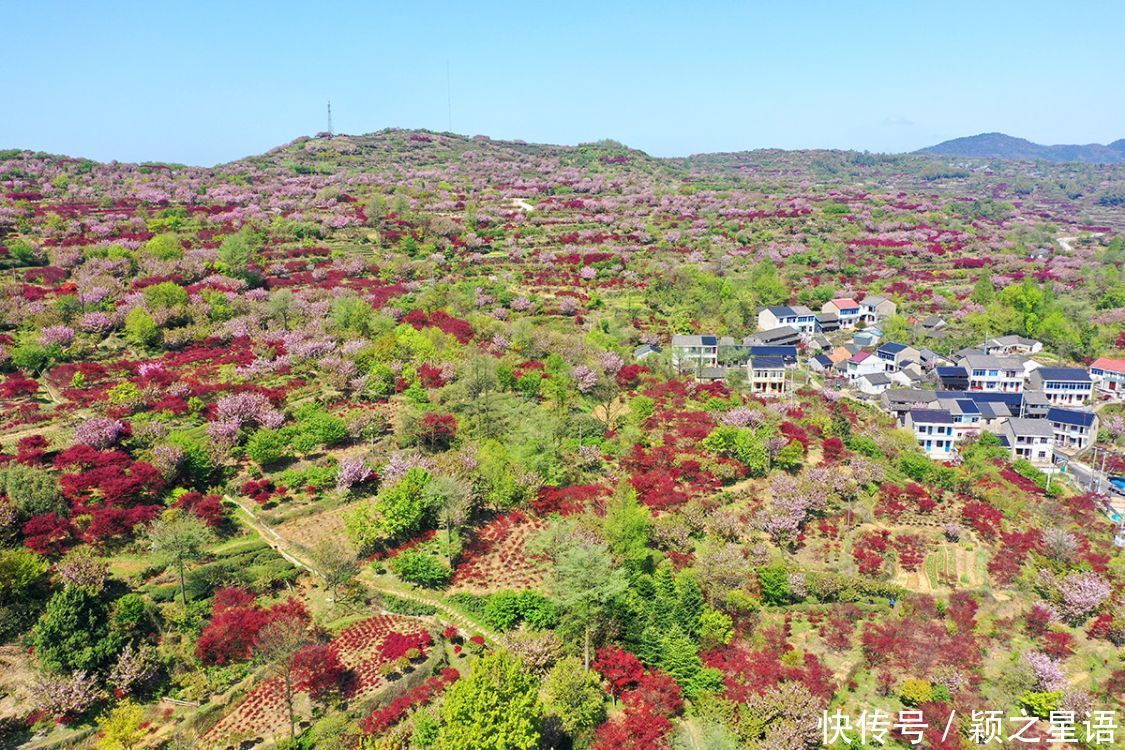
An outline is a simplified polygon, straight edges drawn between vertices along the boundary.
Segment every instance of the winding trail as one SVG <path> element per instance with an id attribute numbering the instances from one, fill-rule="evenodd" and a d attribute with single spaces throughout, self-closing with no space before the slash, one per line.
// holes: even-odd
<path id="1" fill-rule="evenodd" d="M 366 574 L 370 569 L 366 567 L 359 577 L 378 593 L 386 594 L 435 608 L 443 616 L 440 620 L 435 616 L 435 623 L 452 622 L 467 632 L 479 634 L 492 645 L 503 645 L 507 642 L 503 636 L 470 619 L 438 597 L 415 589 L 390 585 Z M 323 580 L 325 576 L 308 556 L 307 550 L 283 537 L 264 520 L 258 517 L 244 501 L 224 493 L 224 499 L 238 508 L 240 517 L 247 526 L 255 531 L 268 545 L 289 562 Z"/>

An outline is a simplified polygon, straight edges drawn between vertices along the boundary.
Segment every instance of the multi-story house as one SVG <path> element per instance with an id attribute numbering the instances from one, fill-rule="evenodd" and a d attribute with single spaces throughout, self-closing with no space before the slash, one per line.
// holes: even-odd
<path id="1" fill-rule="evenodd" d="M 940 409 L 922 409 L 916 408 L 907 413 L 905 423 L 926 455 L 935 460 L 948 460 L 955 455 L 958 436 L 953 417 L 948 411 Z"/>
<path id="2" fill-rule="evenodd" d="M 787 392 L 787 385 L 786 364 L 784 358 L 779 356 L 752 356 L 747 366 L 748 382 L 752 393 L 765 396 L 780 396 Z"/>
<path id="3" fill-rule="evenodd" d="M 850 382 L 869 374 L 880 373 L 885 371 L 884 363 L 868 351 L 859 351 L 850 357 L 846 362 L 846 367 L 847 377 Z"/>
<path id="4" fill-rule="evenodd" d="M 696 372 L 705 367 L 718 367 L 718 357 L 719 341 L 718 337 L 711 335 L 673 335 L 671 343 L 671 362 L 674 368 L 680 371 Z"/>
<path id="5" fill-rule="evenodd" d="M 836 327 L 840 329 L 847 329 L 854 328 L 861 316 L 861 304 L 850 298 L 839 298 L 827 302 L 822 305 L 821 313 L 825 315 L 836 315 Z"/>
<path id="6" fill-rule="evenodd" d="M 796 346 L 753 345 L 748 347 L 748 352 L 750 357 L 781 357 L 785 362 L 786 366 L 791 368 L 796 366 L 798 362 L 798 351 Z"/>
<path id="7" fill-rule="evenodd" d="M 816 314 L 806 306 L 777 306 L 761 308 L 758 312 L 758 330 L 767 330 L 782 326 L 788 326 L 807 334 L 815 333 L 817 329 L 817 323 Z"/>
<path id="8" fill-rule="evenodd" d="M 1093 383 L 1089 374 L 1086 370 L 1079 368 L 1055 367 L 1040 367 L 1030 373 L 1028 388 L 1041 391 L 1048 402 L 1055 405 L 1074 405 L 1084 403 L 1092 397 Z"/>
<path id="9" fill-rule="evenodd" d="M 918 350 L 910 346 L 894 342 L 887 342 L 880 345 L 875 353 L 876 357 L 882 361 L 886 372 L 896 372 L 909 362 L 918 363 L 921 357 Z"/>
<path id="10" fill-rule="evenodd" d="M 974 400 L 966 398 L 938 398 L 938 402 L 941 409 L 946 411 L 951 415 L 955 428 L 955 435 L 958 441 L 971 434 L 978 434 L 984 428 L 981 408 Z"/>
<path id="11" fill-rule="evenodd" d="M 1016 417 L 1010 417 L 1004 425 L 1002 435 L 1006 438 L 1013 460 L 1024 459 L 1039 467 L 1051 466 L 1053 459 L 1054 429 L 1048 420 Z"/>
<path id="12" fill-rule="evenodd" d="M 1098 427 L 1098 417 L 1094 412 L 1052 407 L 1047 412 L 1046 419 L 1053 427 L 1055 445 L 1062 448 L 1082 450 L 1089 446 L 1096 438 Z"/>
<path id="13" fill-rule="evenodd" d="M 1023 391 L 1026 373 L 1023 359 L 1016 357 L 1001 357 L 984 354 L 967 354 L 957 364 L 967 371 L 969 379 L 969 390 L 1010 392 L 1017 393 Z"/>
<path id="14" fill-rule="evenodd" d="M 1099 393 L 1112 397 L 1120 398 L 1125 396 L 1125 359 L 1119 358 L 1100 357 L 1092 363 L 1089 373 Z"/>
<path id="15" fill-rule="evenodd" d="M 757 345 L 796 345 L 801 339 L 801 333 L 796 329 L 787 325 L 783 325 L 749 335 L 743 339 L 743 346 L 747 347 Z"/>
<path id="16" fill-rule="evenodd" d="M 897 307 L 896 303 L 885 297 L 880 295 L 870 295 L 863 298 L 860 302 L 860 317 L 861 321 L 867 324 L 877 323 L 888 318 L 896 313 Z"/>

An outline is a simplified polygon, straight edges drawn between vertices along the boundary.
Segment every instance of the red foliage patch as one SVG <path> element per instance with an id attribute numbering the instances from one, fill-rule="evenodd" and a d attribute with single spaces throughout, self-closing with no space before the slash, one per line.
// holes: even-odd
<path id="1" fill-rule="evenodd" d="M 1004 514 L 984 501 L 966 501 L 962 510 L 962 520 L 984 538 L 988 540 L 994 540 L 999 533 Z"/>
<path id="2" fill-rule="evenodd" d="M 258 634 L 269 622 L 284 617 L 294 617 L 308 621 L 309 615 L 303 604 L 292 598 L 267 609 L 257 605 L 252 594 L 241 589 L 225 588 L 215 592 L 212 608 L 212 617 L 201 633 L 196 650 L 197 657 L 207 664 L 222 665 L 247 659 L 252 655 Z"/>
<path id="3" fill-rule="evenodd" d="M 530 502 L 531 510 L 538 515 L 545 517 L 555 513 L 564 516 L 576 514 L 586 509 L 592 501 L 608 494 L 609 490 L 601 485 L 588 484 L 563 487 L 544 487 L 540 489 L 535 499 Z"/>
<path id="4" fill-rule="evenodd" d="M 447 687 L 458 680 L 460 676 L 458 670 L 451 668 L 444 668 L 440 675 L 431 676 L 420 685 L 391 701 L 388 705 L 374 710 L 360 721 L 360 727 L 365 734 L 372 735 L 381 734 L 397 723 L 413 709 L 428 704 Z"/>

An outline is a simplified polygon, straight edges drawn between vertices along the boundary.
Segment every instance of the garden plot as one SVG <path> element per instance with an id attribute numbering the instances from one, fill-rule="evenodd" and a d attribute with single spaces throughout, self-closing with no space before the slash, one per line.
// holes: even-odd
<path id="1" fill-rule="evenodd" d="M 377 615 L 349 626 L 332 641 L 342 663 L 355 677 L 348 697 L 354 701 L 369 697 L 389 683 L 384 666 L 400 658 L 401 636 L 428 635 L 425 623 L 417 619 L 399 615 Z M 216 747 L 236 745 L 244 739 L 280 737 L 289 731 L 282 681 L 278 678 L 271 678 L 262 682 L 247 694 L 242 701 L 204 736 L 206 745 Z M 304 694 L 294 700 L 294 709 L 297 716 L 309 716 L 312 706 Z"/>
<path id="2" fill-rule="evenodd" d="M 534 587 L 542 581 L 544 573 L 544 562 L 541 557 L 529 553 L 526 546 L 547 526 L 542 519 L 530 518 L 518 512 L 494 519 L 478 531 L 465 550 L 462 563 L 455 570 L 451 592 L 489 593 L 504 589 L 519 590 Z"/>

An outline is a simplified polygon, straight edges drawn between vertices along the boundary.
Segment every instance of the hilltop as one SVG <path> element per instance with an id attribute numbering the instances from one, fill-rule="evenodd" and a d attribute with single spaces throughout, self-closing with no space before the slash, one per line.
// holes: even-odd
<path id="1" fill-rule="evenodd" d="M 1117 164 L 1125 162 L 1125 138 L 1107 145 L 1097 144 L 1071 145 L 1043 145 L 1001 133 L 993 132 L 949 140 L 920 150 L 915 153 L 948 156 L 957 156 L 1027 161 L 1072 162 L 1082 162 L 1096 164 Z"/>

